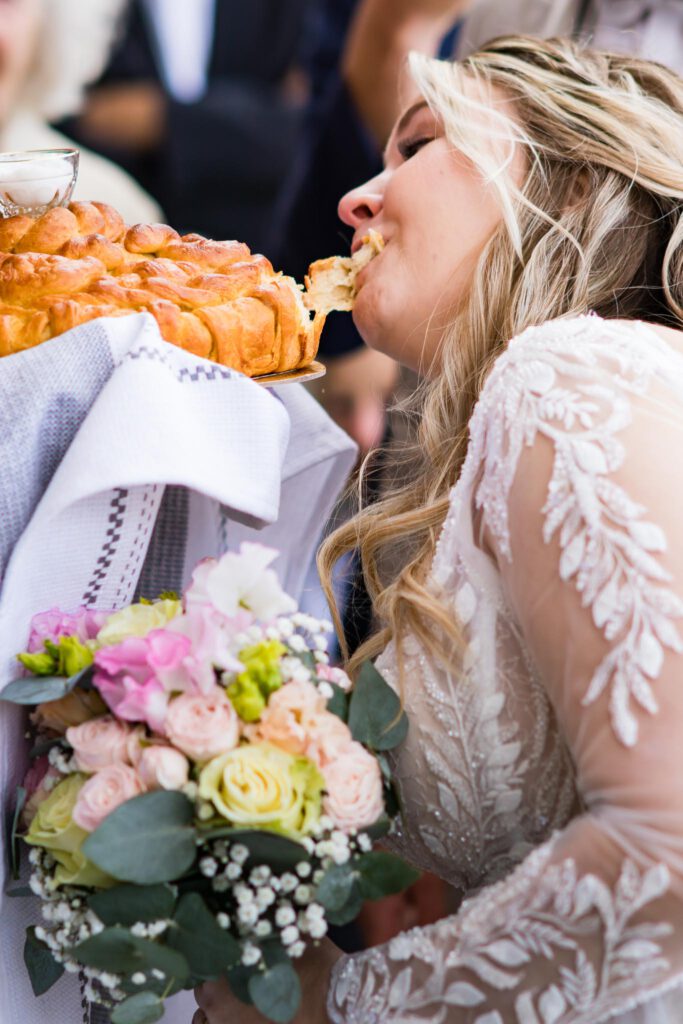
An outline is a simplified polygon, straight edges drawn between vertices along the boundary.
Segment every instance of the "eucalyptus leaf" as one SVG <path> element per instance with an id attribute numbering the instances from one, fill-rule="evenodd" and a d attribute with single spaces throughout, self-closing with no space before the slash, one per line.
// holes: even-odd
<path id="1" fill-rule="evenodd" d="M 343 689 L 335 683 L 330 683 L 333 691 L 333 696 L 327 700 L 326 707 L 327 711 L 333 713 L 343 721 L 346 722 L 348 717 L 349 703 L 349 698 Z"/>
<path id="2" fill-rule="evenodd" d="M 392 854 L 381 851 L 364 853 L 354 861 L 355 865 L 359 874 L 360 892 L 364 899 L 373 900 L 401 892 L 420 878 L 420 872 L 407 864 L 400 858 Z"/>
<path id="3" fill-rule="evenodd" d="M 172 917 L 176 897 L 174 889 L 166 884 L 144 886 L 129 884 L 125 884 L 97 892 L 89 897 L 88 904 L 106 926 L 118 924 L 130 926 L 138 922 L 149 922 Z"/>
<path id="4" fill-rule="evenodd" d="M 374 841 L 379 839 L 388 834 L 391 828 L 391 819 L 384 813 L 377 821 L 370 826 L 364 827 L 362 831 Z"/>
<path id="5" fill-rule="evenodd" d="M 25 676 L 11 682 L 0 692 L 0 699 L 22 705 L 34 705 L 59 699 L 79 685 L 84 689 L 90 689 L 94 670 L 92 663 L 72 676 L 67 678 L 60 676 Z"/>
<path id="6" fill-rule="evenodd" d="M 316 890 L 316 900 L 328 911 L 336 911 L 342 909 L 352 893 L 358 874 L 354 869 L 351 862 L 339 865 L 333 865 L 327 869 Z"/>
<path id="7" fill-rule="evenodd" d="M 364 900 L 360 890 L 360 884 L 358 880 L 355 880 L 347 901 L 342 907 L 336 910 L 327 912 L 326 917 L 329 923 L 336 926 L 343 926 L 351 922 L 356 919 L 362 908 Z"/>
<path id="8" fill-rule="evenodd" d="M 164 1013 L 163 1001 L 155 993 L 144 991 L 131 996 L 114 1008 L 111 1017 L 112 1024 L 152 1024 L 161 1019 Z"/>
<path id="9" fill-rule="evenodd" d="M 29 886 L 19 886 L 5 890 L 5 895 L 10 898 L 21 898 L 30 897 L 35 895 Z"/>
<path id="10" fill-rule="evenodd" d="M 196 853 L 196 832 L 192 823 L 194 809 L 189 799 L 181 792 L 158 790 L 131 799 L 117 807 L 83 843 L 82 852 L 103 870 L 115 878 L 141 885 L 149 885 L 171 881 L 184 873 L 193 864 Z"/>
<path id="11" fill-rule="evenodd" d="M 47 945 L 37 938 L 33 927 L 29 927 L 26 932 L 26 939 L 23 954 L 33 992 L 36 997 L 41 995 L 48 991 L 64 972 L 64 967 L 55 961 Z"/>
<path id="12" fill-rule="evenodd" d="M 309 862 L 310 856 L 302 844 L 279 834 L 261 830 L 241 830 L 222 827 L 217 829 L 200 830 L 199 834 L 203 841 L 225 837 L 230 843 L 243 845 L 249 850 L 249 860 L 255 865 L 266 865 L 277 872 L 283 872 L 291 869 L 301 862 Z"/>
<path id="13" fill-rule="evenodd" d="M 297 1013 L 301 998 L 301 990 L 298 975 L 290 963 L 278 963 L 271 968 L 253 975 L 248 984 L 249 993 L 255 1007 L 266 1017 L 275 1024 L 288 1024 Z"/>
<path id="14" fill-rule="evenodd" d="M 181 953 L 162 944 L 132 935 L 128 929 L 119 926 L 105 929 L 76 946 L 73 951 L 74 958 L 85 965 L 117 974 L 130 975 L 136 972 L 148 973 L 155 969 L 163 973 L 166 987 L 171 981 L 182 982 L 189 978 L 190 971 L 187 961 Z"/>
<path id="15" fill-rule="evenodd" d="M 70 680 L 60 676 L 25 676 L 9 683 L 1 692 L 0 699 L 20 705 L 34 705 L 59 699 L 65 696 L 72 689 L 69 685 Z"/>
<path id="16" fill-rule="evenodd" d="M 183 954 L 189 965 L 192 974 L 202 980 L 216 978 L 236 964 L 240 956 L 240 947 L 236 940 L 225 930 L 220 928 L 214 916 L 208 909 L 200 895 L 196 893 L 189 893 L 181 897 L 172 922 L 165 938 L 169 945 Z"/>
<path id="17" fill-rule="evenodd" d="M 19 876 L 19 853 L 18 844 L 19 838 L 18 833 L 21 815 L 26 802 L 27 792 L 24 787 L 18 786 L 16 790 L 16 799 L 15 808 L 11 823 L 10 832 L 10 858 L 12 878 L 16 880 Z"/>
<path id="18" fill-rule="evenodd" d="M 251 978 L 259 968 L 249 967 L 238 964 L 227 971 L 227 977 L 230 988 L 235 997 L 246 1005 L 253 1005 L 248 986 Z"/>
<path id="19" fill-rule="evenodd" d="M 351 695 L 348 720 L 348 724 L 354 739 L 375 750 L 380 751 L 393 749 L 405 739 L 408 729 L 408 720 L 401 708 L 399 698 L 383 678 L 370 661 L 365 661 L 362 665 Z"/>

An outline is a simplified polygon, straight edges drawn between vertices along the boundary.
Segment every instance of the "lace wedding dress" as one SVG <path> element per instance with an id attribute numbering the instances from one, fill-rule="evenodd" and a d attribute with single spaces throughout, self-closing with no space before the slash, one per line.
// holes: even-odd
<path id="1" fill-rule="evenodd" d="M 403 933 L 386 945 L 337 962 L 327 1003 L 334 1024 L 679 1024 L 683 1021 L 683 642 L 677 621 L 683 614 L 683 358 L 646 325 L 585 317 L 555 321 L 524 331 L 496 362 L 471 420 L 470 446 L 433 561 L 431 584 L 452 607 L 467 636 L 466 666 L 451 674 L 434 665 L 412 638 L 405 639 L 404 697 L 411 732 L 393 760 L 404 806 L 404 830 L 392 840 L 397 852 L 469 894 L 458 913 L 432 926 Z M 389 646 L 377 665 L 398 686 L 395 651 Z"/>

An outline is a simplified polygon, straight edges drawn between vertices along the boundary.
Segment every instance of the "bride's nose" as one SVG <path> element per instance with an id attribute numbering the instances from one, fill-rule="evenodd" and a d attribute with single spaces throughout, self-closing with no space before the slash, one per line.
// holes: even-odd
<path id="1" fill-rule="evenodd" d="M 346 224 L 355 229 L 361 226 L 367 221 L 375 217 L 382 209 L 383 198 L 377 177 L 347 193 L 341 199 L 338 206 L 338 216 Z"/>

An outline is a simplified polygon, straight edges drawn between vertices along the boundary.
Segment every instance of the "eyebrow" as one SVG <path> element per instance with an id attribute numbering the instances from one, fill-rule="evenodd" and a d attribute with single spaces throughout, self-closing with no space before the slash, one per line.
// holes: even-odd
<path id="1" fill-rule="evenodd" d="M 395 137 L 399 136 L 409 122 L 418 111 L 428 106 L 426 100 L 422 99 L 411 106 L 402 114 L 396 126 L 393 136 Z M 388 146 L 383 155 L 385 163 L 386 162 Z"/>

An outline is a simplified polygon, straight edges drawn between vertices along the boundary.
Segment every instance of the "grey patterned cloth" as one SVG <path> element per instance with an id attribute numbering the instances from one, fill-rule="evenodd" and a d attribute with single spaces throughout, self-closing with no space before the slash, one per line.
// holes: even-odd
<path id="1" fill-rule="evenodd" d="M 355 447 L 298 384 L 274 391 L 165 343 L 152 317 L 142 314 L 118 319 L 93 321 L 37 348 L 0 360 L 0 689 L 15 675 L 15 653 L 25 644 L 31 615 L 50 606 L 117 608 L 139 595 L 153 596 L 164 589 L 182 589 L 198 559 L 219 554 L 246 539 L 257 539 L 282 551 L 276 566 L 287 590 L 298 597 L 321 528 L 354 462 Z M 45 997 L 33 998 L 22 958 L 25 926 L 38 921 L 35 901 L 5 898 L 7 876 L 4 828 L 0 832 L 0 916 L 3 946 L 0 961 L 0 1022 L 71 1024 L 84 1019 L 77 977 L 66 974 Z M 0 703 L 0 773 L 4 817 L 8 816 L 26 767 L 25 720 L 17 708 Z M 188 1024 L 193 1012 L 191 993 L 170 1000 L 166 1024 Z M 90 1024 L 103 1024 L 103 1018 L 93 1009 Z"/>

